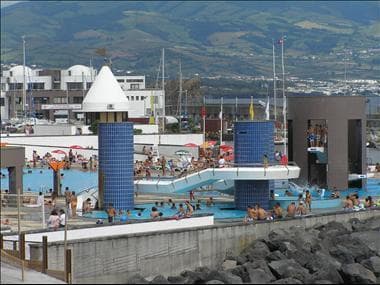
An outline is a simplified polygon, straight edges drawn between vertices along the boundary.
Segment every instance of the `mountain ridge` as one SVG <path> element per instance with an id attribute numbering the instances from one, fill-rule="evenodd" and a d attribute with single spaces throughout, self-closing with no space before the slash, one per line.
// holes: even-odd
<path id="1" fill-rule="evenodd" d="M 114 1 L 92 2 L 51 2 L 29 1 L 14 4 L 1 9 L 1 51 L 2 63 L 20 62 L 22 58 L 22 45 L 21 36 L 25 34 L 27 41 L 27 62 L 47 67 L 55 67 L 66 68 L 74 64 L 89 64 L 91 56 L 95 65 L 101 65 L 103 59 L 95 54 L 96 49 L 106 47 L 116 70 L 133 70 L 155 76 L 162 47 L 166 48 L 167 69 L 170 77 L 176 77 L 178 61 L 181 58 L 184 73 L 191 74 L 198 73 L 204 76 L 271 75 L 272 61 L 272 40 L 277 40 L 282 34 L 286 34 L 285 52 L 287 69 L 290 75 L 306 77 L 341 77 L 344 65 L 344 50 L 349 49 L 350 65 L 352 76 L 376 78 L 380 60 L 380 25 L 380 4 L 376 2 L 196 2 L 177 1 L 157 2 L 124 2 Z M 281 48 L 276 45 L 278 57 Z M 366 51 L 365 56 L 360 53 Z"/>

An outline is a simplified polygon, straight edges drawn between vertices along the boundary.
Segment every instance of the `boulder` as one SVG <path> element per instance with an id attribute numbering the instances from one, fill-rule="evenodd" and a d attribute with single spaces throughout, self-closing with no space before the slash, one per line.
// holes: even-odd
<path id="1" fill-rule="evenodd" d="M 312 279 L 315 280 L 328 280 L 332 282 L 332 284 L 343 284 L 344 282 L 343 278 L 342 278 L 337 269 L 332 266 L 329 266 L 328 264 L 324 264 L 319 270 L 313 274 L 312 275 Z M 316 284 L 318 283 L 316 282 L 315 282 Z"/>
<path id="2" fill-rule="evenodd" d="M 302 284 L 304 283 L 299 280 L 291 277 L 287 278 L 281 279 L 275 281 L 269 284 Z"/>
<path id="3" fill-rule="evenodd" d="M 288 259 L 292 259 L 294 260 L 302 266 L 304 267 L 310 260 L 311 259 L 313 254 L 310 252 L 301 249 L 298 249 L 294 250 L 289 250 L 285 251 L 285 255 Z"/>
<path id="4" fill-rule="evenodd" d="M 170 276 L 166 279 L 168 280 L 170 284 L 185 284 L 186 279 L 184 277 L 180 276 Z"/>
<path id="5" fill-rule="evenodd" d="M 232 274 L 240 277 L 244 283 L 248 283 L 250 282 L 250 278 L 245 266 L 238 265 L 237 267 L 226 271 Z"/>
<path id="6" fill-rule="evenodd" d="M 149 284 L 149 283 L 145 278 L 138 274 L 136 274 L 132 276 L 127 279 L 126 284 Z"/>
<path id="7" fill-rule="evenodd" d="M 272 240 L 285 239 L 290 236 L 290 232 L 286 230 L 282 229 L 273 229 L 268 235 L 269 240 L 272 241 Z"/>
<path id="8" fill-rule="evenodd" d="M 277 250 L 275 251 L 274 251 L 270 253 L 269 254 L 266 258 L 266 259 L 268 262 L 280 260 L 287 259 L 287 257 L 278 250 Z"/>
<path id="9" fill-rule="evenodd" d="M 354 258 L 350 251 L 345 247 L 341 245 L 337 245 L 337 246 L 330 248 L 329 253 L 330 251 L 331 256 L 338 260 L 339 262 L 343 264 L 347 264 L 354 263 Z"/>
<path id="10" fill-rule="evenodd" d="M 358 232 L 375 230 L 379 230 L 380 228 L 380 219 L 376 218 L 372 218 L 365 220 L 360 220 L 356 218 L 354 218 L 350 220 L 350 223 L 352 227 L 353 231 Z"/>
<path id="11" fill-rule="evenodd" d="M 200 270 L 196 271 L 191 271 L 188 270 L 181 272 L 180 276 L 184 277 L 185 281 L 186 284 L 203 283 L 212 279 L 208 279 L 208 273 L 202 272 Z"/>
<path id="12" fill-rule="evenodd" d="M 353 237 L 350 235 L 344 235 L 342 236 L 336 237 L 335 241 L 338 245 L 339 244 L 347 249 L 355 260 L 355 262 L 359 263 L 363 260 L 370 258 L 370 257 L 375 255 L 377 254 L 373 251 L 361 240 L 359 238 Z"/>
<path id="13" fill-rule="evenodd" d="M 150 283 L 153 284 L 170 284 L 168 280 L 163 276 L 161 275 L 156 276 Z"/>
<path id="14" fill-rule="evenodd" d="M 240 255 L 235 258 L 235 259 L 237 263 L 237 265 L 241 265 L 245 264 L 248 260 L 246 256 L 244 255 Z"/>
<path id="15" fill-rule="evenodd" d="M 308 262 L 306 263 L 304 267 L 308 269 L 310 273 L 314 273 L 318 271 L 322 268 L 326 266 L 331 267 L 339 271 L 342 265 L 339 261 L 338 261 L 329 255 L 321 251 L 317 251 L 316 253 L 312 255 Z"/>
<path id="16" fill-rule="evenodd" d="M 277 261 L 272 261 L 272 262 L 268 264 L 273 273 L 278 279 L 291 277 L 299 280 L 303 282 L 303 283 L 307 283 L 311 280 L 311 276 L 308 271 L 308 270 L 304 268 L 298 263 L 294 260 L 292 259 L 287 259 L 283 260 Z"/>
<path id="17" fill-rule="evenodd" d="M 378 256 L 380 256 L 380 249 L 379 234 L 379 230 L 373 230 L 371 231 L 359 232 L 355 232 L 351 234 L 351 237 L 355 238 L 360 240 L 369 247 L 372 251 L 377 253 Z"/>
<path id="18" fill-rule="evenodd" d="M 354 284 L 375 284 L 376 282 L 376 277 L 373 272 L 372 272 L 366 268 L 362 265 L 357 263 L 353 263 L 349 264 L 345 264 L 342 266 L 341 273 L 345 283 Z"/>
<path id="19" fill-rule="evenodd" d="M 258 268 L 259 269 L 254 269 L 248 270 L 248 273 L 250 277 L 250 284 L 267 284 L 277 279 L 271 273 L 269 274 L 262 269 Z"/>
<path id="20" fill-rule="evenodd" d="M 237 265 L 237 261 L 235 260 L 225 260 L 222 265 L 222 269 L 226 271 L 226 270 L 235 268 Z"/>
<path id="21" fill-rule="evenodd" d="M 313 282 L 315 283 L 313 284 L 337 284 L 333 282 L 328 280 L 317 280 Z"/>
<path id="22" fill-rule="evenodd" d="M 361 263 L 363 266 L 372 271 L 375 275 L 375 276 L 380 277 L 380 257 L 376 256 L 372 256 L 372 257 L 366 260 L 363 260 Z"/>
<path id="23" fill-rule="evenodd" d="M 229 272 L 219 271 L 213 270 L 208 274 L 207 281 L 213 280 L 217 280 L 221 281 L 226 284 L 243 284 L 243 282 L 241 278 L 240 277 Z"/>
<path id="24" fill-rule="evenodd" d="M 267 244 L 261 241 L 258 241 L 254 243 L 253 246 L 249 247 L 245 252 L 246 255 L 248 260 L 251 261 L 257 260 L 260 259 L 265 259 L 265 258 L 270 252 L 269 248 L 268 248 Z"/>
<path id="25" fill-rule="evenodd" d="M 206 284 L 226 284 L 222 282 L 223 281 L 217 280 L 211 280 L 205 283 Z"/>
<path id="26" fill-rule="evenodd" d="M 318 236 L 320 239 L 333 238 L 337 236 L 338 236 L 350 233 L 350 232 L 343 224 L 333 221 L 331 222 L 330 222 L 317 228 L 316 229 L 320 231 L 319 235 Z"/>

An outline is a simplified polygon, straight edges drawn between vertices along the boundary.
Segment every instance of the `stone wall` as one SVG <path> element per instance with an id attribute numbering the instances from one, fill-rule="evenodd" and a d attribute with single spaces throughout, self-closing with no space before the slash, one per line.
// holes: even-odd
<path id="1" fill-rule="evenodd" d="M 204 228 L 197 228 L 182 230 L 176 230 L 154 233 L 117 236 L 110 238 L 97 238 L 73 241 L 68 241 L 68 245 L 73 251 L 73 282 L 78 283 L 124 283 L 129 275 L 138 273 L 145 277 L 155 276 L 161 274 L 165 276 L 176 275 L 186 269 L 193 269 L 199 266 L 214 267 L 222 263 L 227 254 L 238 254 L 252 242 L 256 239 L 266 237 L 273 229 L 288 229 L 293 226 L 309 228 L 317 224 L 326 224 L 331 221 L 346 222 L 353 218 L 363 220 L 373 217 L 380 217 L 380 210 L 327 214 L 280 221 L 263 222 L 246 225 L 242 223 L 221 224 Z M 63 242 L 49 244 L 49 269 L 63 269 Z M 34 245 L 31 251 L 32 257 L 40 258 L 41 250 L 39 245 Z"/>

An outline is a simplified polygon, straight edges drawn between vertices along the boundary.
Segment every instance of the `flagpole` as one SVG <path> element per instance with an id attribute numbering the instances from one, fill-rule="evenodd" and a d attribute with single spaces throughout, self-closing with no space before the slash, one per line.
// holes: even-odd
<path id="1" fill-rule="evenodd" d="M 287 135 L 286 134 L 286 127 L 287 119 L 286 115 L 287 109 L 287 103 L 285 91 L 285 80 L 284 61 L 284 36 L 282 36 L 281 41 L 282 59 L 282 64 L 283 88 L 283 120 L 284 118 L 283 126 L 283 130 L 284 148 L 284 154 L 287 155 L 286 140 Z"/>
<path id="2" fill-rule="evenodd" d="M 237 118 L 238 101 L 238 99 L 236 95 L 235 100 L 235 121 L 239 120 Z"/>
<path id="3" fill-rule="evenodd" d="M 205 149 L 206 135 L 205 127 L 206 123 L 206 114 L 205 109 L 206 111 L 205 106 L 206 105 L 205 94 L 203 97 L 203 115 L 202 113 L 203 121 L 203 145 Z"/>
<path id="4" fill-rule="evenodd" d="M 220 125 L 221 123 L 220 128 L 220 145 L 222 145 L 222 136 L 223 132 L 222 134 L 223 128 L 223 97 L 221 97 L 221 104 L 220 119 Z"/>
<path id="5" fill-rule="evenodd" d="M 276 86 L 276 78 L 275 61 L 275 44 L 273 40 L 272 44 L 273 42 L 273 79 L 274 97 L 274 119 L 276 122 L 277 118 L 277 103 Z"/>

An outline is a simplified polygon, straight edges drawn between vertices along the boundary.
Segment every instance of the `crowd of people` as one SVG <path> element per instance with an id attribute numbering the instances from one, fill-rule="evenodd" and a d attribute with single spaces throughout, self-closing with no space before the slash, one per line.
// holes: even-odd
<path id="1" fill-rule="evenodd" d="M 362 209 L 366 209 L 376 207 L 377 205 L 372 197 L 373 196 L 368 196 L 363 200 L 365 201 L 360 200 L 359 196 L 357 193 L 353 193 L 351 194 L 346 196 L 345 200 L 344 201 L 344 209 L 348 211 L 358 210 Z"/>
<path id="2" fill-rule="evenodd" d="M 308 147 L 327 147 L 327 143 L 328 131 L 326 126 L 318 124 L 314 124 L 316 125 L 312 125 L 308 128 L 307 133 Z"/>

